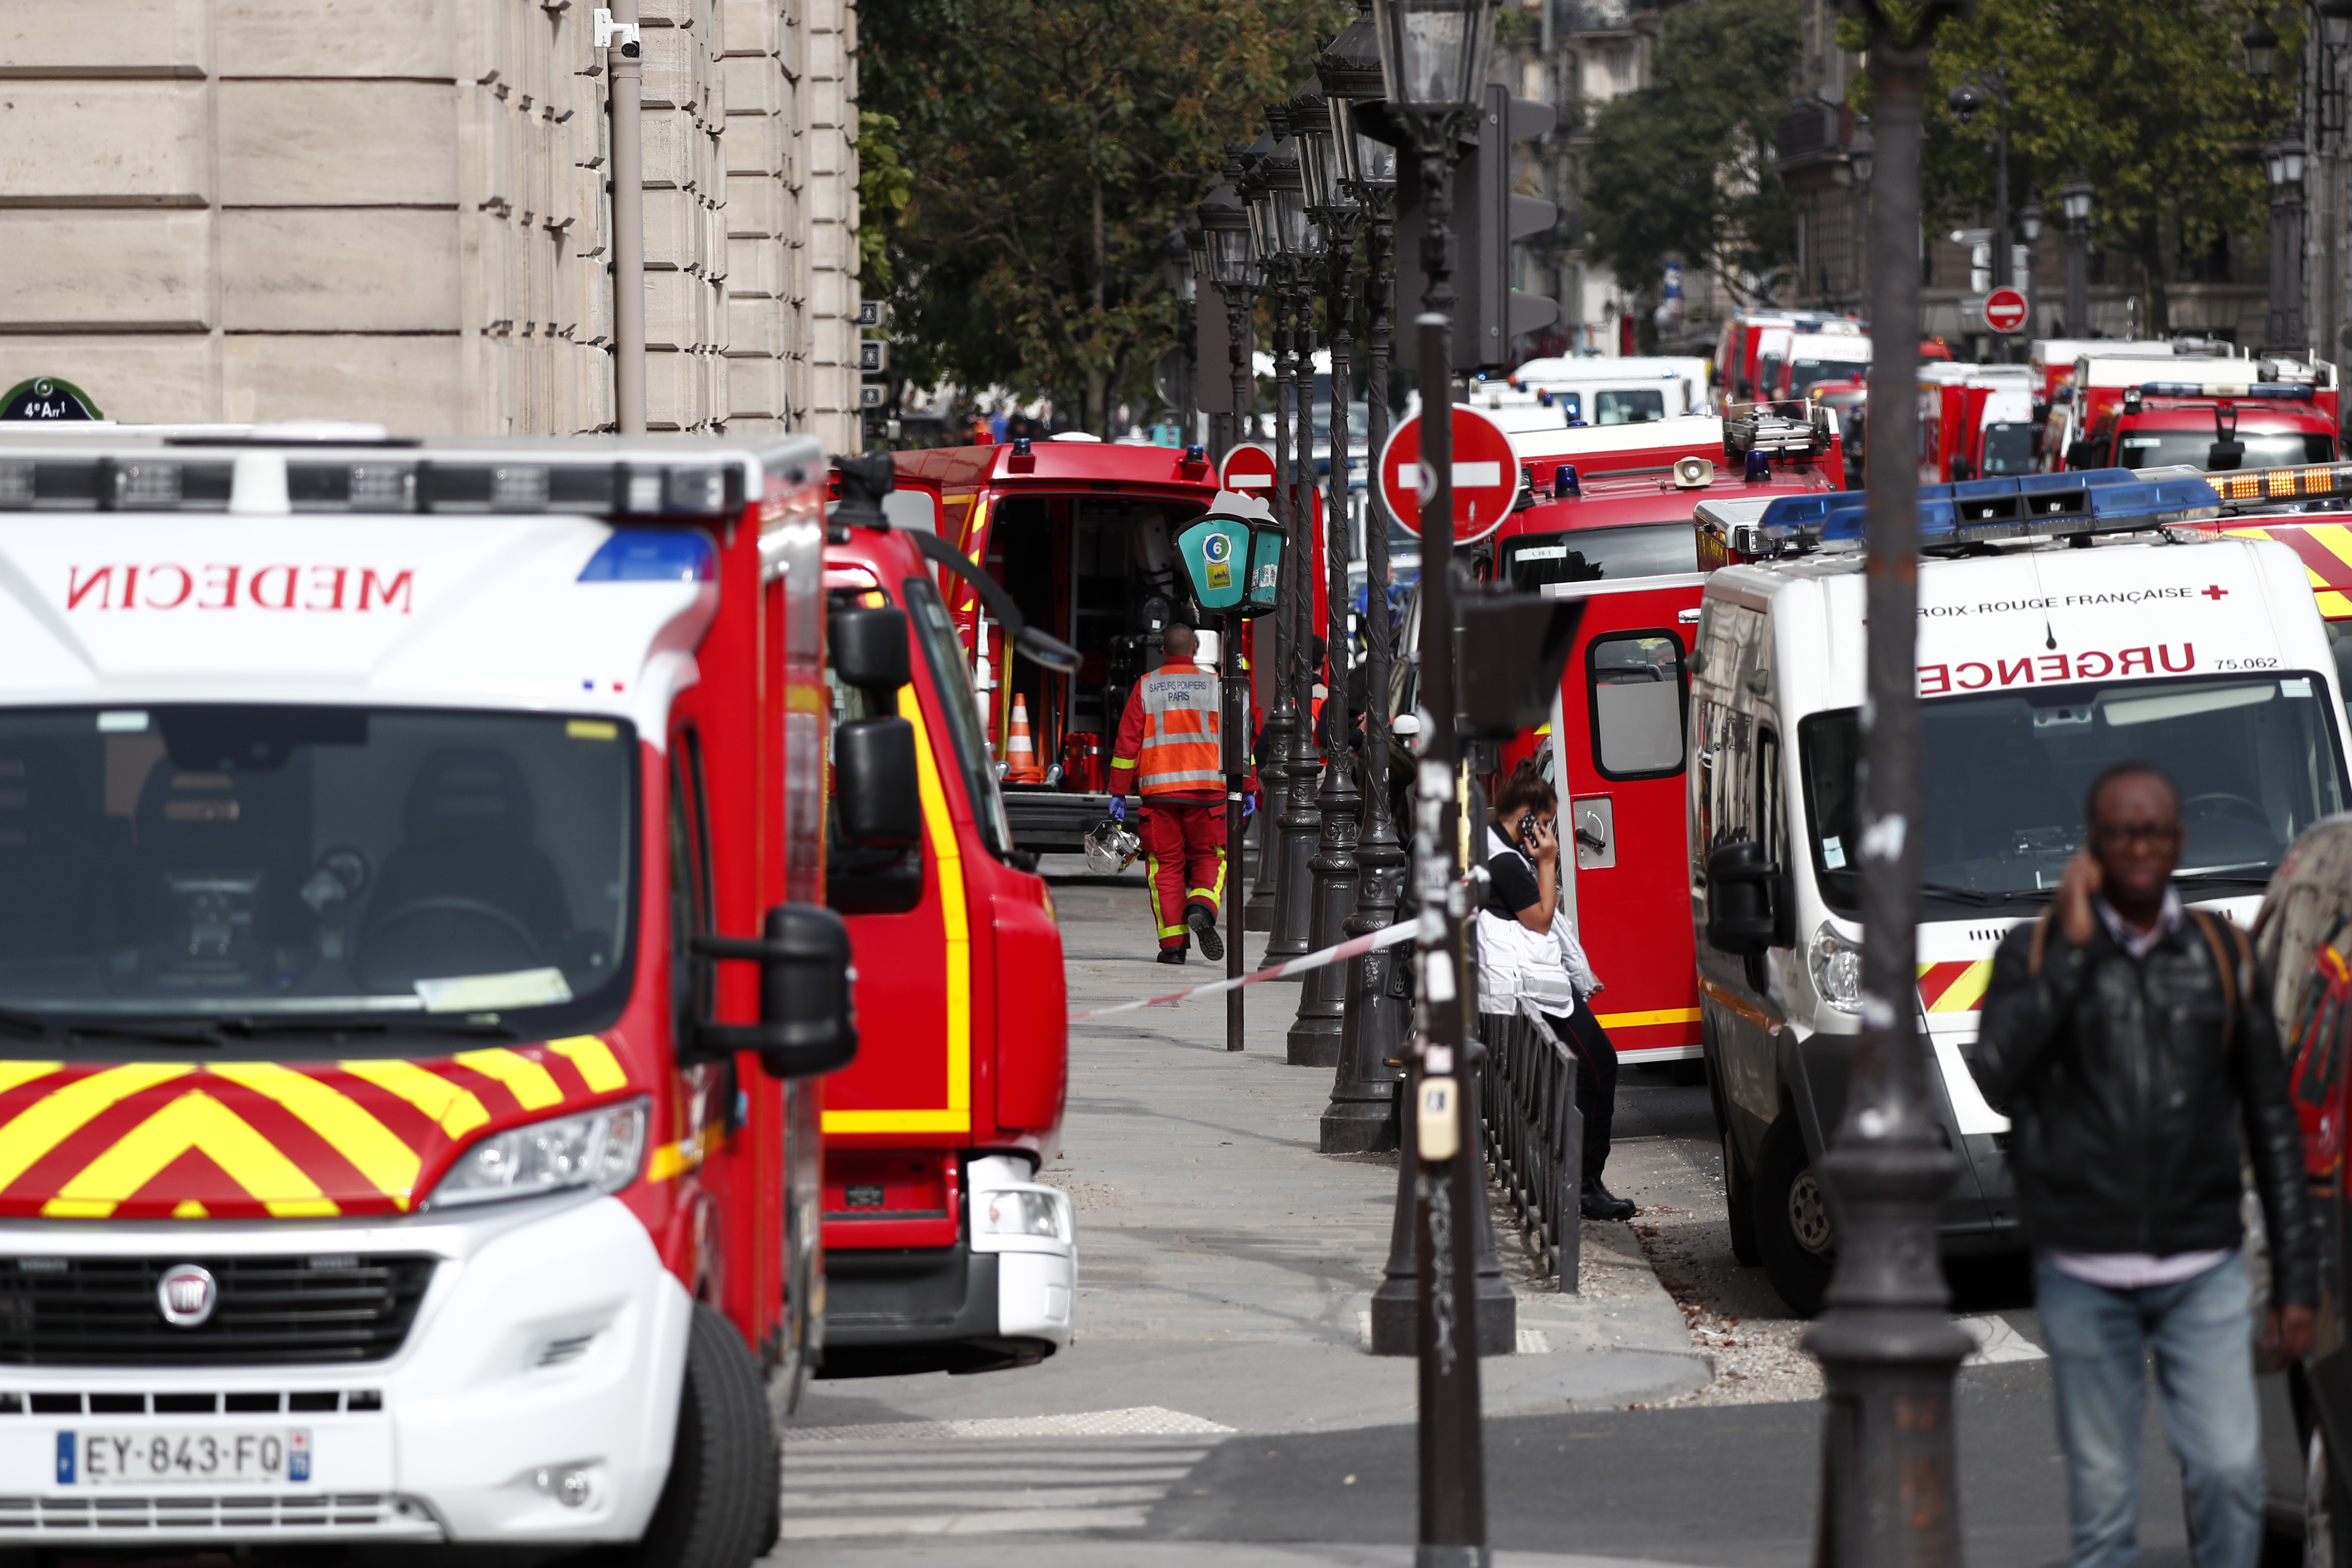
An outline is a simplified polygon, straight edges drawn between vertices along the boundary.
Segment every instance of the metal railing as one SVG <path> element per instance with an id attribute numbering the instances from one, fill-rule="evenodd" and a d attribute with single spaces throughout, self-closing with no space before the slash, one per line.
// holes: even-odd
<path id="1" fill-rule="evenodd" d="M 1552 1276 L 1565 1293 L 1579 1290 L 1580 1268 L 1580 1198 L 1583 1127 L 1576 1095 L 1577 1058 L 1532 1002 L 1522 996 L 1512 1013 L 1479 1013 L 1480 1037 L 1486 1047 L 1479 1063 L 1481 1112 L 1491 1171 L 1543 1272 Z"/>

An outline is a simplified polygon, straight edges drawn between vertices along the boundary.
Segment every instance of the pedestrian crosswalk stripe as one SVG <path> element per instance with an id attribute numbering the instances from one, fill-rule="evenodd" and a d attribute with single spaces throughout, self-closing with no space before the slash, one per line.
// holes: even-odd
<path id="1" fill-rule="evenodd" d="M 1184 1413 L 1155 1405 L 1100 1411 L 1018 1417 L 974 1418 L 787 1429 L 786 1442 L 808 1443 L 908 1439 L 1092 1437 L 1097 1436 L 1204 1436 L 1231 1435 L 1237 1429 Z"/>
<path id="2" fill-rule="evenodd" d="M 1213 1450 L 1209 1443 L 1115 1436 L 1096 1437 L 1083 1443 L 1018 1438 L 986 1441 L 935 1435 L 945 1423 L 898 1423 L 891 1428 L 920 1427 L 932 1435 L 919 1439 L 831 1436 L 809 1441 L 808 1431 L 872 1433 L 884 1427 L 787 1430 L 783 1453 L 782 1532 L 785 1541 L 1024 1533 L 1068 1533 L 1142 1529 L 1153 1506 Z"/>

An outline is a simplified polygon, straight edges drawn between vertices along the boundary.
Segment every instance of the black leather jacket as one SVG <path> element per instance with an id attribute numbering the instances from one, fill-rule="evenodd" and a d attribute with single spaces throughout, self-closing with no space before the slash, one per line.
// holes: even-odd
<path id="1" fill-rule="evenodd" d="M 2028 972 L 2034 926 L 2015 928 L 1999 947 L 1969 1065 L 1990 1104 L 2013 1120 L 2010 1152 L 2026 1236 L 2041 1247 L 2084 1252 L 2172 1254 L 2239 1246 L 2242 1152 L 2251 1155 L 2266 1223 L 2276 1304 L 2317 1304 L 2315 1233 L 2304 1186 L 2304 1155 L 2277 1032 L 2263 1000 L 2269 994 L 2224 929 L 2218 931 L 2235 968 L 2236 1018 L 2231 1023 L 2220 968 L 2195 916 L 2186 914 L 2143 959 L 2135 959 L 2101 927 L 2087 947 L 2076 948 L 2052 923 L 2038 974 Z"/>

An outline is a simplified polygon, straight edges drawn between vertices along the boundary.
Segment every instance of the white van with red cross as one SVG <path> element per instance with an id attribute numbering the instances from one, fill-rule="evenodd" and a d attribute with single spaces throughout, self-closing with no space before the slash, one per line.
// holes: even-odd
<path id="1" fill-rule="evenodd" d="M 2125 759 L 2155 762 L 2179 787 L 2189 833 L 2178 884 L 2186 900 L 2246 922 L 2280 858 L 2303 830 L 2352 801 L 2336 665 L 2301 563 L 2284 544 L 2205 533 L 2220 502 L 2204 479 L 2109 470 L 1979 481 L 1922 490 L 1916 661 L 1923 745 L 1923 914 L 1917 935 L 1918 1014 L 1937 1069 L 1928 1076 L 1933 1113 L 1965 1164 L 1943 1206 L 1946 1251 L 1997 1251 L 2019 1245 L 2006 1121 L 1984 1101 L 1963 1062 L 2000 937 L 2046 908 L 2080 842 L 2085 789 L 2101 769 Z M 1801 1313 L 1819 1307 L 1837 1244 L 1814 1164 L 1842 1117 L 1862 1008 L 1857 780 L 1865 680 L 1862 494 L 1777 500 L 1734 531 L 1735 563 L 1708 578 L 1689 670 L 1686 825 L 1704 1038 L 1722 1141 L 1734 1247 Z"/>

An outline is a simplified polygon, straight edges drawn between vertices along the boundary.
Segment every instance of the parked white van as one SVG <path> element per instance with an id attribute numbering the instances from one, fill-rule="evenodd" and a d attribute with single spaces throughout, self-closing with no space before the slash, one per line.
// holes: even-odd
<path id="1" fill-rule="evenodd" d="M 2146 758 L 2179 786 L 2189 834 L 2178 883 L 2189 901 L 2248 921 L 2274 868 L 2299 833 L 2352 801 L 2336 668 L 2301 563 L 2284 545 L 2166 526 L 2216 515 L 2219 500 L 2203 479 L 2109 470 L 1979 481 L 1923 489 L 1916 671 L 1923 709 L 1924 902 L 1917 935 L 1918 1008 L 1938 1071 L 1929 1074 L 1934 1113 L 1966 1163 L 1942 1214 L 1948 1253 L 2019 1246 L 2004 1121 L 1984 1102 L 1964 1063 L 2000 938 L 2045 908 L 2079 842 L 2085 787 L 2110 763 Z M 1788 498 L 1715 522 L 1749 559 L 1708 578 L 1688 680 L 1686 826 L 1704 1040 L 1724 1155 L 1734 1247 L 1801 1313 L 1820 1306 L 1837 1238 L 1813 1166 L 1842 1116 L 1861 1005 L 1856 776 L 1865 680 L 1862 494 Z"/>

